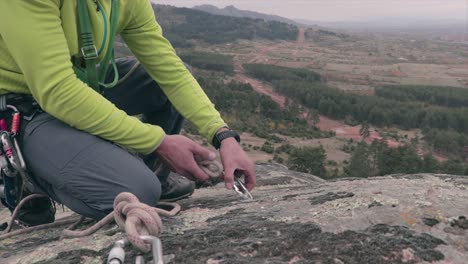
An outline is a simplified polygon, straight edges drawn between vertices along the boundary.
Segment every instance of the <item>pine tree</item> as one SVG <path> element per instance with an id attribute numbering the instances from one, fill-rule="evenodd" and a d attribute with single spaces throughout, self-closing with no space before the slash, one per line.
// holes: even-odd
<path id="1" fill-rule="evenodd" d="M 297 148 L 292 151 L 288 160 L 288 164 L 291 169 L 296 170 L 302 172 L 309 173 L 313 174 L 317 176 L 326 176 L 325 162 L 327 157 L 323 146 L 319 147 L 309 147 Z"/>
<path id="2" fill-rule="evenodd" d="M 313 125 L 316 126 L 320 121 L 320 117 L 318 111 L 317 111 L 313 109 L 312 108 L 309 112 L 309 117 L 312 121 Z"/>
<path id="3" fill-rule="evenodd" d="M 429 173 L 433 173 L 438 172 L 440 166 L 438 161 L 429 153 L 428 153 L 424 155 L 422 165 L 423 172 Z"/>
<path id="4" fill-rule="evenodd" d="M 346 168 L 347 174 L 352 177 L 368 177 L 372 176 L 371 173 L 372 169 L 371 162 L 369 158 L 369 148 L 367 144 L 363 142 L 359 142 L 351 156 L 350 163 Z"/>
<path id="5" fill-rule="evenodd" d="M 366 138 L 370 137 L 370 127 L 368 123 L 367 122 L 363 122 L 361 127 L 360 130 L 360 134 L 363 139 L 368 139 Z"/>

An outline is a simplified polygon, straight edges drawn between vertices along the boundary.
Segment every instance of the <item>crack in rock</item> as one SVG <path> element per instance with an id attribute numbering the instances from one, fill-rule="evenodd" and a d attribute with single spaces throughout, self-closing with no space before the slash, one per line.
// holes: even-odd
<path id="1" fill-rule="evenodd" d="M 316 205 L 325 203 L 331 201 L 339 199 L 350 198 L 348 197 L 352 197 L 355 195 L 353 193 L 345 192 L 336 192 L 338 193 L 329 192 L 329 193 L 322 195 L 310 198 L 309 200 L 311 203 L 311 205 Z"/>

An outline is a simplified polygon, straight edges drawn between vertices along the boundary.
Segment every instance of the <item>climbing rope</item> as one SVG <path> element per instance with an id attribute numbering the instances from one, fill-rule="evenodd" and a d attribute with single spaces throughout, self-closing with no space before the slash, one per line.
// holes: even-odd
<path id="1" fill-rule="evenodd" d="M 73 223 L 70 227 L 62 231 L 60 239 L 82 237 L 93 234 L 105 225 L 112 222 L 114 220 L 120 228 L 126 232 L 127 238 L 117 241 L 114 246 L 109 255 L 108 263 L 123 263 L 125 255 L 124 246 L 129 243 L 142 252 L 146 253 L 152 251 L 153 255 L 153 263 L 158 264 L 163 263 L 161 242 L 158 237 L 163 229 L 163 225 L 160 215 L 167 216 L 175 216 L 181 209 L 180 205 L 176 203 L 159 202 L 156 206 L 169 207 L 173 209 L 169 211 L 159 208 L 149 206 L 140 202 L 136 196 L 127 192 L 123 192 L 116 196 L 113 206 L 115 210 L 92 226 L 84 230 L 74 230 L 77 226 L 85 220 L 85 216 L 75 217 L 70 217 L 58 220 L 53 223 L 30 227 L 12 232 L 10 232 L 20 209 L 27 201 L 46 196 L 39 194 L 32 194 L 23 199 L 18 205 L 12 215 L 6 234 L 0 235 L 0 240 L 17 235 Z M 196 160 L 201 169 L 211 178 L 221 177 L 223 172 L 223 165 L 217 161 L 201 161 L 198 157 Z M 239 179 L 235 179 L 234 190 L 245 199 L 253 199 L 251 195 Z M 137 263 L 143 263 L 143 255 L 137 255 Z"/>
<path id="2" fill-rule="evenodd" d="M 127 233 L 128 241 L 135 247 L 144 252 L 150 251 L 150 246 L 141 239 L 140 236 L 148 235 L 157 237 L 161 232 L 163 225 L 159 215 L 170 216 L 176 215 L 181 209 L 180 205 L 176 203 L 159 202 L 157 206 L 169 207 L 173 208 L 170 212 L 159 208 L 151 207 L 140 202 L 136 196 L 127 192 L 119 194 L 114 201 L 114 211 L 92 226 L 85 230 L 79 231 L 72 230 L 72 228 L 65 229 L 62 233 L 61 238 L 81 237 L 91 235 L 114 219 L 119 227 Z M 197 158 L 197 162 L 200 167 L 209 177 L 213 178 L 220 177 L 223 171 L 223 165 L 217 161 L 202 161 Z"/>
<path id="3" fill-rule="evenodd" d="M 222 164 L 216 160 L 211 161 L 203 160 L 199 160 L 196 156 L 197 163 L 202 170 L 211 178 L 217 178 L 222 176 L 223 172 L 224 169 Z"/>
<path id="4" fill-rule="evenodd" d="M 180 205 L 173 203 L 167 203 L 161 202 L 157 204 L 160 206 L 172 206 L 173 208 L 170 212 L 162 209 L 149 206 L 140 202 L 136 196 L 127 192 L 122 192 L 114 199 L 114 211 L 92 226 L 85 230 L 78 231 L 69 229 L 65 229 L 62 233 L 61 238 L 72 238 L 88 236 L 94 233 L 107 224 L 115 220 L 118 226 L 127 233 L 128 239 L 130 243 L 143 252 L 148 252 L 151 248 L 139 237 L 145 235 L 158 236 L 163 228 L 162 222 L 159 215 L 170 216 L 176 215 L 181 209 Z"/>
<path id="5" fill-rule="evenodd" d="M 174 206 L 170 212 L 159 208 L 151 207 L 140 202 L 137 197 L 130 193 L 121 193 L 116 198 L 114 202 L 114 217 L 116 222 L 121 229 L 125 230 L 129 242 L 135 247 L 144 252 L 149 252 L 151 248 L 140 236 L 147 235 L 158 237 L 162 230 L 163 226 L 160 215 L 169 216 L 175 216 L 181 209 L 180 205 L 175 203 L 159 203 L 159 205 Z"/>
<path id="6" fill-rule="evenodd" d="M 31 194 L 21 200 L 21 201 L 16 207 L 12 214 L 12 216 L 7 228 L 6 227 L 5 233 L 9 233 L 13 227 L 15 223 L 15 219 L 16 219 L 19 213 L 21 207 L 29 201 L 34 199 L 39 198 L 47 197 L 46 195 L 40 194 Z"/>
<path id="7" fill-rule="evenodd" d="M 47 196 L 40 194 L 32 194 L 24 198 L 15 209 L 7 228 L 4 233 L 0 236 L 0 240 L 30 232 L 72 224 L 72 225 L 62 232 L 61 238 L 81 237 L 91 235 L 110 222 L 115 218 L 118 225 L 129 234 L 129 239 L 134 246 L 145 252 L 149 251 L 149 246 L 137 237 L 144 235 L 149 235 L 156 236 L 160 234 L 162 227 L 162 222 L 158 214 L 166 216 L 173 216 L 181 210 L 180 205 L 173 203 L 158 202 L 159 206 L 173 207 L 172 211 L 168 211 L 158 208 L 151 207 L 140 202 L 133 194 L 127 193 L 121 193 L 114 201 L 114 211 L 89 228 L 85 230 L 78 231 L 73 229 L 85 219 L 84 217 L 69 217 L 55 221 L 54 223 L 45 224 L 22 229 L 11 232 L 19 211 L 25 203 L 33 199 Z M 202 170 L 211 178 L 221 177 L 223 166 L 217 161 L 202 161 L 197 159 L 197 162 Z"/>

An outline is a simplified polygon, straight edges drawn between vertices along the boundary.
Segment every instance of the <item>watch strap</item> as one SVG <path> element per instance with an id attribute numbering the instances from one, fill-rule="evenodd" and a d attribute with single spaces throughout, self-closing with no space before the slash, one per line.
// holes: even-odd
<path id="1" fill-rule="evenodd" d="M 231 137 L 235 138 L 237 142 L 240 142 L 240 137 L 238 133 L 236 131 L 232 130 L 226 130 L 220 132 L 215 135 L 212 142 L 213 146 L 217 149 L 219 149 L 221 145 L 221 142 L 226 139 Z"/>

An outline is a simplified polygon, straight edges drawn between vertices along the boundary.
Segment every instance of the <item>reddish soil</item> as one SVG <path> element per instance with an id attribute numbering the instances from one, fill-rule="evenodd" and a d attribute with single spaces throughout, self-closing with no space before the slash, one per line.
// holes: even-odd
<path id="1" fill-rule="evenodd" d="M 323 116 L 320 116 L 320 121 L 317 125 L 318 128 L 323 131 L 333 131 L 336 133 L 336 137 L 341 138 L 352 139 L 360 142 L 363 138 L 360 134 L 360 130 L 361 126 L 349 126 L 339 121 L 333 120 Z M 369 137 L 364 140 L 369 143 L 376 139 L 380 140 L 382 137 L 371 127 Z M 402 145 L 400 142 L 393 140 L 387 139 L 386 141 L 388 146 L 395 148 Z"/>
<path id="2" fill-rule="evenodd" d="M 432 155 L 436 160 L 440 162 L 444 162 L 448 161 L 448 158 L 445 156 L 441 154 L 439 154 L 435 152 L 433 152 Z"/>
<path id="3" fill-rule="evenodd" d="M 397 69 L 393 69 L 391 72 L 393 76 L 398 77 L 407 77 L 409 76 L 401 71 L 401 67 L 399 65 Z"/>
<path id="4" fill-rule="evenodd" d="M 234 61 L 235 75 L 235 79 L 241 82 L 250 84 L 256 92 L 270 97 L 272 98 L 272 100 L 282 107 L 284 107 L 285 101 L 285 97 L 278 94 L 274 92 L 273 87 L 270 85 L 253 78 L 250 77 L 245 74 L 245 71 L 240 61 L 236 60 Z"/>

